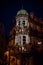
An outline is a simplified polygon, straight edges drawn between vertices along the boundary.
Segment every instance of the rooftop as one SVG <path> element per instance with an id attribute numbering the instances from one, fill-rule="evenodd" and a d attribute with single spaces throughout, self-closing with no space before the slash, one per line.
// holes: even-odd
<path id="1" fill-rule="evenodd" d="M 28 12 L 24 9 L 22 9 L 18 11 L 17 14 L 18 15 L 23 14 L 28 15 Z"/>

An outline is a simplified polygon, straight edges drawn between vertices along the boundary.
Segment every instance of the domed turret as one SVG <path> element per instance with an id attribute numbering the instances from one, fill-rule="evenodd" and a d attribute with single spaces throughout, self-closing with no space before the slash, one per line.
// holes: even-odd
<path id="1" fill-rule="evenodd" d="M 18 45 L 19 46 L 19 50 L 25 51 L 27 50 L 23 47 L 27 44 L 27 46 L 30 42 L 30 36 L 28 34 L 29 29 L 28 31 L 29 27 L 29 21 L 28 17 L 29 19 L 27 10 L 23 9 L 22 9 L 18 11 L 16 17 L 16 26 L 15 27 L 16 31 L 15 35 L 16 33 L 15 38 L 15 45 Z"/>
<path id="2" fill-rule="evenodd" d="M 28 12 L 26 10 L 22 9 L 18 11 L 17 14 L 18 15 L 23 14 L 28 15 Z"/>

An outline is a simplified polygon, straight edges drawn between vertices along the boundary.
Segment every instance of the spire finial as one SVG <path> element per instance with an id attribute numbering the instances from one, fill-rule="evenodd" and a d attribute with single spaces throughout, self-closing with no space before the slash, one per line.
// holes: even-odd
<path id="1" fill-rule="evenodd" d="M 21 0 L 21 5 L 22 9 L 24 9 L 23 6 L 23 0 Z"/>
<path id="2" fill-rule="evenodd" d="M 23 6 L 22 4 L 22 8 L 23 10 Z"/>

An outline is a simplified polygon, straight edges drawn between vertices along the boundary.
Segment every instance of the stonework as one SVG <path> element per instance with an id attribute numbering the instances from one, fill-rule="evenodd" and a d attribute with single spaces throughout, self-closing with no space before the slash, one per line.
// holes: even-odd
<path id="1" fill-rule="evenodd" d="M 15 22 L 15 25 L 13 24 L 13 25 L 10 31 L 10 34 L 9 34 L 9 45 L 8 46 L 9 46 L 9 48 L 11 48 L 14 52 L 13 56 L 14 56 L 13 58 L 15 57 L 15 59 L 16 61 L 14 61 L 14 64 L 12 64 L 13 62 L 8 61 L 10 62 L 10 65 L 16 65 L 15 62 L 17 63 L 17 65 L 21 65 L 21 64 L 24 65 L 25 64 L 25 65 L 33 65 L 33 57 L 27 57 L 27 56 L 23 56 L 23 54 L 27 53 L 28 54 L 30 51 L 33 51 L 33 49 L 35 49 L 39 51 L 39 48 L 42 50 L 43 50 L 43 47 L 41 45 L 43 45 L 42 43 L 43 43 L 43 23 L 42 23 L 42 20 L 40 20 L 32 12 L 28 14 L 28 12 L 24 10 L 21 10 L 17 12 L 17 14 L 14 20 L 12 21 Z M 41 45 L 40 45 L 40 42 L 41 42 Z M 40 46 L 39 48 L 37 47 Z M 26 59 L 26 62 L 25 62 Z M 39 45 L 37 46 L 37 45 Z M 9 51 L 10 52 L 10 50 Z M 25 63 L 23 64 L 23 63 Z M 28 15 L 27 14 L 28 14 Z M 28 55 L 29 56 L 29 55 Z"/>

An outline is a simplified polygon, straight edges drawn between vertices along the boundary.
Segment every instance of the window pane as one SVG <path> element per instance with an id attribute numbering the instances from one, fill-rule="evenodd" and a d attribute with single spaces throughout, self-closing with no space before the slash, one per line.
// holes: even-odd
<path id="1" fill-rule="evenodd" d="M 27 43 L 26 42 L 26 36 L 23 36 L 23 44 Z"/>
<path id="2" fill-rule="evenodd" d="M 23 25 L 25 25 L 25 21 L 23 21 Z"/>
<path id="3" fill-rule="evenodd" d="M 19 27 L 20 25 L 20 20 L 19 22 Z"/>
<path id="4" fill-rule="evenodd" d="M 23 36 L 23 39 L 27 37 L 25 36 Z"/>

